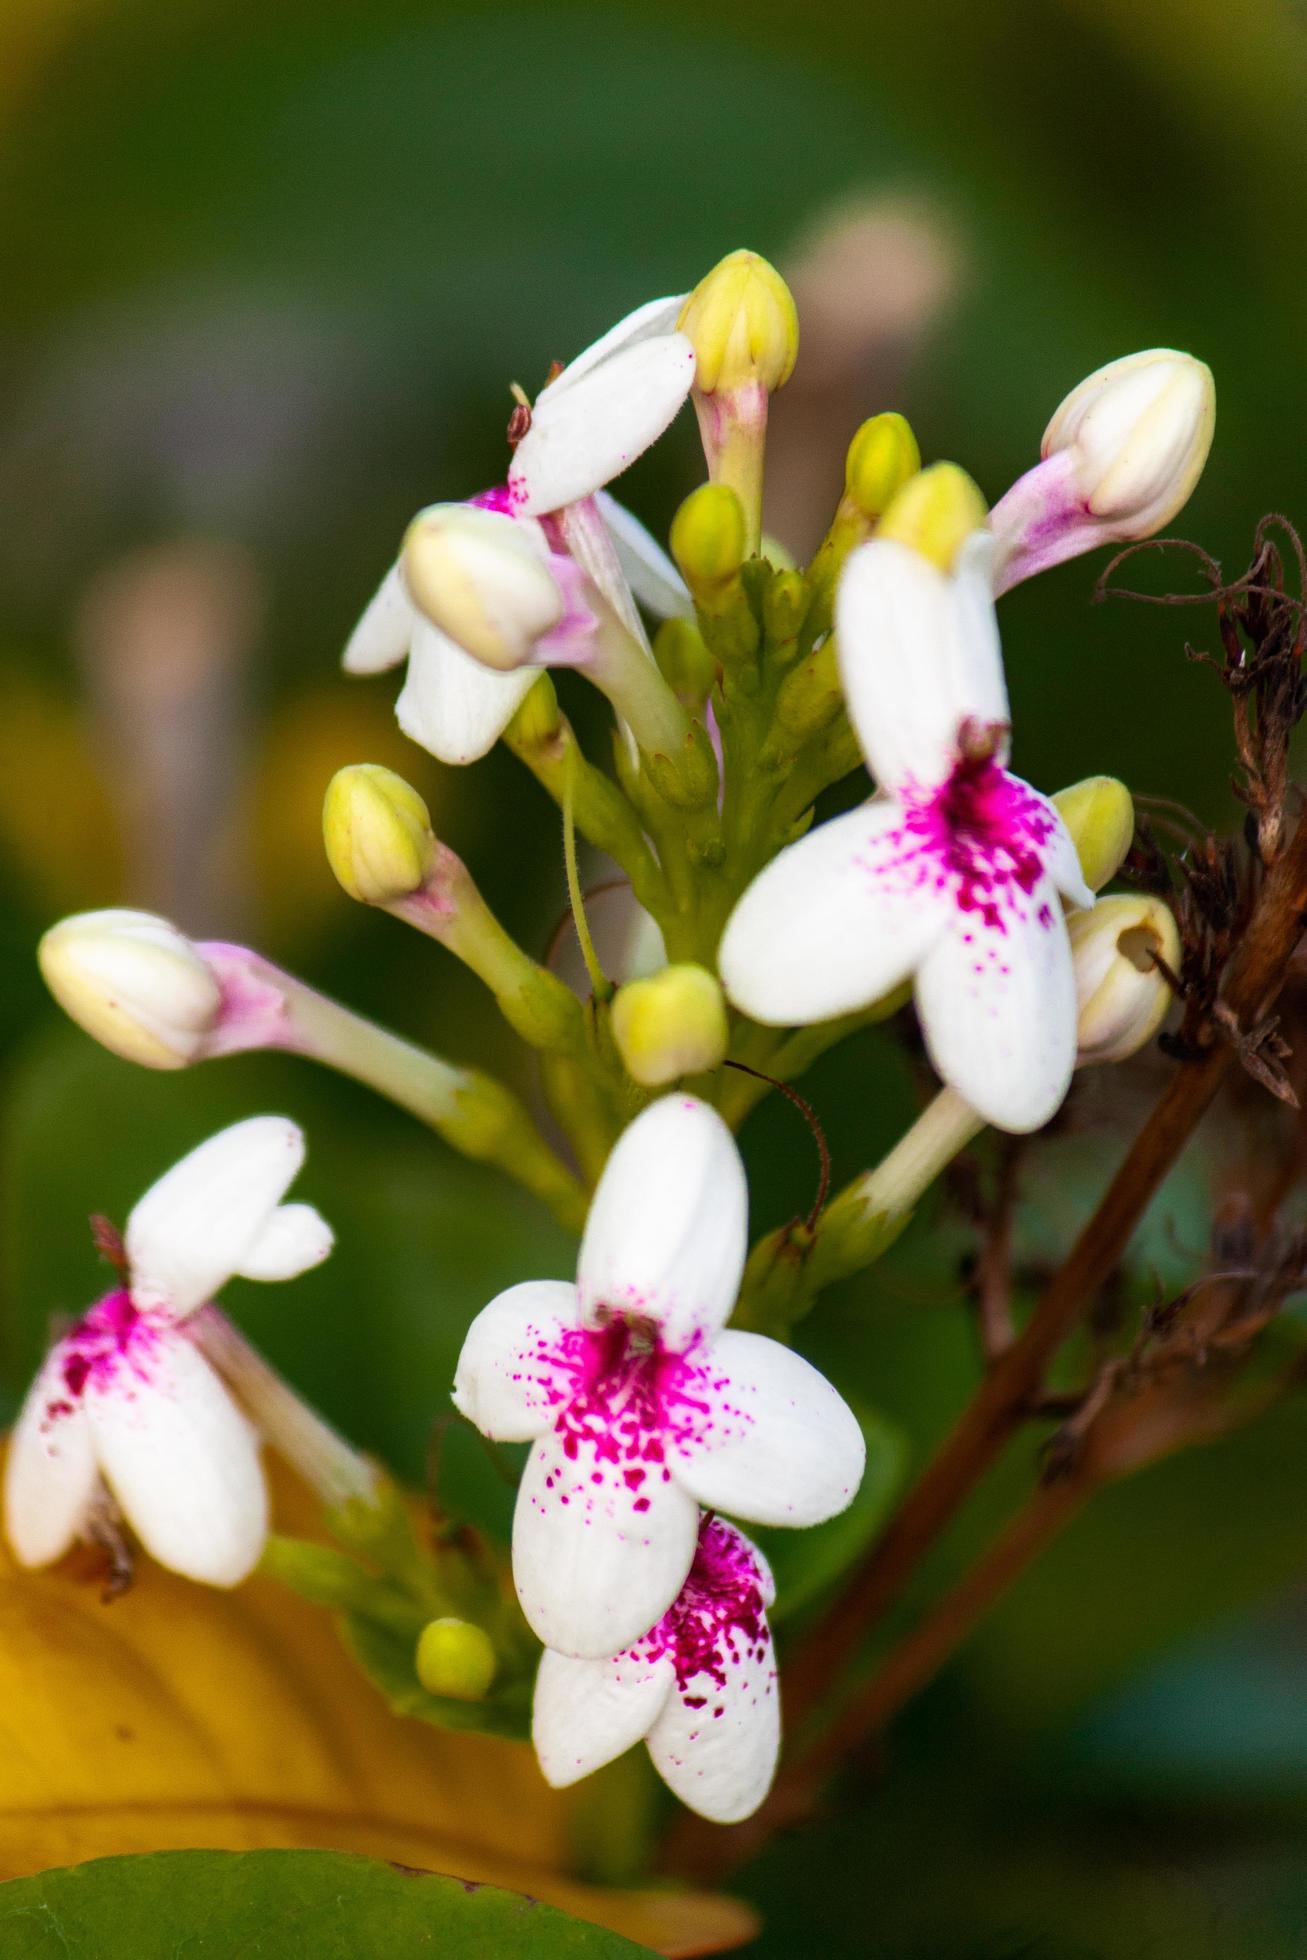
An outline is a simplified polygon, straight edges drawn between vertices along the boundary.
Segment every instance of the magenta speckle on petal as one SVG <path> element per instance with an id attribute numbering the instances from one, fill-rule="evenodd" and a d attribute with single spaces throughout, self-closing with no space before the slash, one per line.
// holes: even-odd
<path id="1" fill-rule="evenodd" d="M 928 790 L 911 783 L 900 786 L 903 823 L 868 847 L 863 868 L 883 887 L 887 882 L 907 893 L 931 888 L 950 897 L 967 922 L 965 943 L 972 943 L 975 930 L 1004 934 L 1011 919 L 1024 920 L 1028 900 L 1046 874 L 1049 845 L 1057 830 L 1057 817 L 1044 799 L 1002 768 L 992 757 L 976 760 L 962 757 L 944 783 Z"/>
<path id="2" fill-rule="evenodd" d="M 705 1707 L 714 1692 L 725 1688 L 732 1670 L 754 1665 L 764 1669 L 767 1686 L 774 1682 L 771 1635 L 766 1619 L 762 1577 L 754 1551 L 741 1534 L 717 1518 L 704 1519 L 691 1572 L 675 1602 L 630 1654 L 646 1664 L 668 1655 L 674 1664 L 678 1689 L 687 1708 Z"/>
<path id="3" fill-rule="evenodd" d="M 117 1289 L 93 1305 L 56 1347 L 61 1393 L 47 1404 L 44 1414 L 47 1423 L 72 1414 L 89 1389 L 103 1391 L 135 1382 L 149 1383 L 161 1335 L 173 1324 L 166 1316 L 139 1310 L 126 1289 Z"/>

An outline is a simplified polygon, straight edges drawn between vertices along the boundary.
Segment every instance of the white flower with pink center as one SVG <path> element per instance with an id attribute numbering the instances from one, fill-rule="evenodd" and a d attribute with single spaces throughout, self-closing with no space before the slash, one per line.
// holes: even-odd
<path id="1" fill-rule="evenodd" d="M 1053 803 L 1007 771 L 1008 706 L 991 591 L 992 539 L 984 531 L 967 540 L 951 577 L 899 542 L 874 540 L 852 554 L 840 583 L 836 617 L 841 673 L 850 716 L 882 795 L 811 833 L 779 855 L 745 892 L 728 923 L 719 954 L 722 981 L 737 1006 L 768 1025 L 808 1024 L 868 1006 L 912 976 L 925 1045 L 940 1076 L 989 1122 L 1018 1133 L 1050 1119 L 1065 1095 L 1076 1059 L 1076 994 L 1061 895 L 1080 906 L 1092 905 L 1073 843 Z"/>
<path id="2" fill-rule="evenodd" d="M 685 588 L 670 560 L 634 517 L 602 492 L 604 487 L 659 437 L 687 398 L 694 376 L 694 350 L 675 324 L 683 300 L 679 297 L 650 303 L 628 316 L 545 385 L 532 408 L 529 428 L 514 452 L 507 484 L 469 499 L 469 506 L 502 518 L 539 562 L 554 587 L 555 603 L 524 664 L 487 661 L 464 641 L 444 630 L 414 601 L 400 562 L 389 572 L 347 644 L 343 665 L 354 674 L 380 672 L 408 660 L 406 682 L 395 706 L 403 732 L 446 763 L 468 764 L 488 752 L 503 732 L 543 665 L 584 665 L 596 623 L 586 599 L 589 579 L 637 638 L 643 638 L 630 593 L 660 616 L 690 608 Z"/>
<path id="3" fill-rule="evenodd" d="M 513 1533 L 513 1573 L 525 1616 L 545 1645 L 566 1654 L 603 1658 L 630 1648 L 670 1608 L 691 1570 L 702 1506 L 762 1524 L 812 1525 L 846 1508 L 861 1481 L 865 1451 L 860 1427 L 839 1394 L 811 1365 L 776 1341 L 725 1326 L 737 1296 L 747 1247 L 747 1188 L 735 1141 L 717 1113 L 692 1097 L 674 1094 L 649 1105 L 617 1142 L 596 1191 L 581 1247 L 576 1284 L 541 1280 L 514 1286 L 490 1303 L 472 1323 L 456 1371 L 454 1402 L 488 1437 L 533 1443 L 518 1494 Z"/>
<path id="4" fill-rule="evenodd" d="M 715 1822 L 734 1823 L 756 1811 L 773 1779 L 780 1741 L 779 1695 L 772 1639 L 766 1616 L 775 1592 L 766 1561 L 744 1536 L 720 1518 L 703 1518 L 689 1575 L 672 1606 L 643 1638 L 612 1658 L 575 1658 L 547 1649 L 539 1665 L 533 1707 L 533 1738 L 544 1776 L 554 1788 L 573 1784 L 644 1740 L 656 1769 L 681 1802 Z"/>
<path id="5" fill-rule="evenodd" d="M 10 1440 L 4 1490 L 6 1533 L 21 1564 L 38 1567 L 58 1559 L 91 1524 L 106 1487 L 149 1554 L 192 1580 L 234 1586 L 254 1568 L 267 1536 L 267 1500 L 256 1434 L 192 1339 L 188 1320 L 235 1274 L 258 1280 L 285 1280 L 321 1262 L 331 1250 L 332 1233 L 313 1207 L 280 1202 L 304 1160 L 304 1140 L 295 1123 L 268 1115 L 239 1122 L 200 1145 L 150 1188 L 131 1213 L 125 1230 L 125 1282 L 96 1303 L 53 1348 L 25 1401 Z"/>

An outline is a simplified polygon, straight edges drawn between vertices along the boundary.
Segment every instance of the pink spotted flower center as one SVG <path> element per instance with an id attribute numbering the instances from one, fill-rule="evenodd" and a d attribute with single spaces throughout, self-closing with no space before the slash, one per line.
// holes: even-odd
<path id="1" fill-rule="evenodd" d="M 766 1618 L 761 1576 L 751 1549 L 739 1533 L 714 1517 L 702 1524 L 693 1566 L 680 1594 L 665 1614 L 632 1652 L 647 1663 L 669 1655 L 675 1667 L 677 1687 L 688 1707 L 704 1707 L 727 1683 L 731 1669 L 749 1665 L 770 1666 L 771 1640 Z"/>
<path id="2" fill-rule="evenodd" d="M 650 1324 L 615 1313 L 600 1326 L 568 1328 L 556 1342 L 541 1345 L 535 1357 L 539 1364 L 537 1379 L 565 1458 L 587 1472 L 591 1485 L 617 1484 L 629 1494 L 636 1513 L 649 1509 L 649 1487 L 670 1481 L 669 1459 L 725 1435 L 727 1429 L 749 1419 L 729 1405 L 729 1382 L 713 1369 L 707 1343 L 697 1335 L 685 1351 L 670 1348 Z"/>
<path id="3" fill-rule="evenodd" d="M 94 1304 L 62 1339 L 57 1348 L 58 1386 L 45 1407 L 47 1422 L 73 1413 L 89 1389 L 99 1391 L 148 1382 L 160 1342 L 171 1322 L 163 1315 L 139 1309 L 126 1289 L 116 1289 Z"/>
<path id="4" fill-rule="evenodd" d="M 1045 876 L 1049 843 L 1056 830 L 1056 818 L 1045 800 L 1011 775 L 992 757 L 973 759 L 962 756 L 944 783 L 926 790 L 910 783 L 900 790 L 904 820 L 892 838 L 893 856 L 875 867 L 879 874 L 897 876 L 913 887 L 932 887 L 949 896 L 970 925 L 1004 934 L 1011 918 L 1024 919 L 1029 899 Z M 1041 905 L 1041 923 L 1052 924 L 1052 911 Z"/>

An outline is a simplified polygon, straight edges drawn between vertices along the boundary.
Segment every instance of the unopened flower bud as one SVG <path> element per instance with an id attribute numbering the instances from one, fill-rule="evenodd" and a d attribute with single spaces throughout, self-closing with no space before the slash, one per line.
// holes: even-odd
<path id="1" fill-rule="evenodd" d="M 794 300 L 782 276 L 762 257 L 745 249 L 730 253 L 699 283 L 684 305 L 677 325 L 694 346 L 696 361 L 695 389 L 703 395 L 732 391 L 754 383 L 773 393 L 785 384 L 793 370 L 798 350 L 798 320 Z"/>
<path id="2" fill-rule="evenodd" d="M 726 1010 L 722 991 L 715 977 L 698 964 L 669 965 L 648 978 L 631 981 L 617 991 L 611 1010 L 612 1035 L 631 1078 L 645 1087 L 658 1088 L 682 1077 L 718 1067 L 726 1054 L 728 1034 Z"/>
<path id="3" fill-rule="evenodd" d="M 482 1701 L 493 1683 L 497 1664 L 494 1646 L 485 1631 L 474 1623 L 453 1617 L 442 1617 L 427 1623 L 419 1637 L 415 1657 L 415 1669 L 421 1686 L 432 1695 L 468 1701 Z"/>
<path id="4" fill-rule="evenodd" d="M 1133 800 L 1125 784 L 1109 776 L 1093 776 L 1060 791 L 1052 798 L 1075 844 L 1085 882 L 1096 893 L 1114 877 L 1131 849 L 1135 825 Z"/>
<path id="5" fill-rule="evenodd" d="M 416 607 L 463 649 L 489 667 L 509 671 L 530 661 L 538 640 L 561 622 L 565 608 L 564 596 L 545 561 L 545 552 L 526 525 L 503 513 L 464 504 L 435 505 L 418 514 L 405 536 L 400 561 L 404 582 Z"/>
<path id="6" fill-rule="evenodd" d="M 1000 594 L 1031 575 L 1108 542 L 1138 540 L 1166 527 L 1192 494 L 1210 449 L 1215 421 L 1214 381 L 1208 367 L 1188 354 L 1158 348 L 1110 363 L 1085 379 L 1062 403 L 1044 432 L 1040 462 L 1017 481 L 990 513 L 997 542 L 993 589 Z"/>
<path id="7" fill-rule="evenodd" d="M 192 942 L 166 920 L 142 911 L 111 908 L 67 917 L 44 934 L 38 949 L 39 968 L 53 996 L 74 1021 L 111 1051 L 144 1067 L 178 1069 L 198 1059 L 222 1009 L 219 981 Z"/>
<path id="8" fill-rule="evenodd" d="M 379 765 L 361 764 L 339 769 L 327 788 L 323 813 L 324 844 L 332 871 L 347 894 L 361 903 L 385 906 L 421 888 L 432 868 L 436 847 L 427 807 L 420 795 L 397 774 Z"/>
<path id="9" fill-rule="evenodd" d="M 739 571 L 748 551 L 745 515 L 738 494 L 726 484 L 708 482 L 687 496 L 673 519 L 670 538 L 673 555 L 691 589 L 726 585 Z"/>
<path id="10" fill-rule="evenodd" d="M 904 485 L 921 470 L 920 448 L 910 426 L 902 415 L 888 411 L 867 419 L 856 432 L 847 452 L 845 472 L 845 495 L 862 515 L 873 522 L 880 519 Z"/>
<path id="11" fill-rule="evenodd" d="M 1159 961 L 1173 974 L 1179 967 L 1181 952 L 1178 928 L 1170 909 L 1157 897 L 1133 894 L 1102 899 L 1090 910 L 1074 913 L 1069 920 L 1078 1008 L 1078 1065 L 1125 1060 L 1140 1050 L 1160 1028 L 1175 994 Z"/>
<path id="12" fill-rule="evenodd" d="M 895 494 L 876 530 L 876 539 L 890 539 L 905 544 L 944 571 L 951 571 L 961 546 L 969 536 L 985 526 L 989 511 L 975 483 L 959 466 L 942 461 L 910 477 Z"/>
<path id="13" fill-rule="evenodd" d="M 1157 348 L 1106 364 L 1079 384 L 1055 412 L 1041 443 L 1041 456 L 1073 452 L 1076 482 L 1090 512 L 1110 525 L 1109 536 L 1122 539 L 1145 538 L 1164 526 L 1187 502 L 1209 454 L 1215 424 L 1215 386 L 1208 366 L 1185 353 Z"/>

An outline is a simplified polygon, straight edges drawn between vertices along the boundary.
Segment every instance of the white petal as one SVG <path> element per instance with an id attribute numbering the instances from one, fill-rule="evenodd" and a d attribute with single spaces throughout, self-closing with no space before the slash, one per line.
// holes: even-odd
<path id="1" fill-rule="evenodd" d="M 610 1762 L 644 1738 L 662 1710 L 674 1681 L 674 1666 L 666 1653 L 651 1660 L 642 1658 L 638 1651 L 606 1659 L 578 1659 L 545 1649 L 537 1674 L 533 1702 L 532 1737 L 543 1775 L 552 1788 L 566 1787 Z"/>
<path id="2" fill-rule="evenodd" d="M 492 748 L 539 675 L 533 667 L 503 673 L 483 665 L 425 619 L 416 620 L 405 684 L 396 702 L 396 716 L 402 731 L 436 758 L 448 764 L 461 765 L 477 761 Z"/>
<path id="3" fill-rule="evenodd" d="M 656 617 L 694 617 L 694 606 L 688 588 L 672 560 L 653 536 L 635 516 L 607 492 L 600 491 L 596 500 L 615 547 L 622 570 L 637 601 Z"/>
<path id="4" fill-rule="evenodd" d="M 133 1296 L 139 1305 L 165 1305 L 174 1315 L 185 1315 L 208 1300 L 240 1266 L 301 1166 L 305 1150 L 303 1134 L 290 1119 L 262 1115 L 227 1128 L 193 1150 L 150 1188 L 128 1217 L 125 1236 Z"/>
<path id="5" fill-rule="evenodd" d="M 160 1563 L 194 1580 L 219 1586 L 234 1586 L 247 1576 L 257 1562 L 267 1535 L 267 1499 L 256 1434 L 210 1367 L 179 1328 L 163 1331 L 138 1372 L 123 1368 L 103 1387 L 88 1383 L 84 1403 L 99 1464 L 107 1483 L 146 1550 Z"/>
<path id="6" fill-rule="evenodd" d="M 646 1741 L 655 1767 L 676 1796 L 694 1811 L 720 1824 L 740 1821 L 758 1808 L 773 1781 L 780 1743 L 780 1698 L 771 1634 L 763 1619 L 760 1637 L 750 1644 L 741 1643 L 721 1683 L 708 1676 L 692 1677 L 668 1698 Z"/>
<path id="7" fill-rule="evenodd" d="M 814 830 L 775 858 L 744 893 L 728 922 L 718 954 L 719 972 L 729 997 L 752 1018 L 770 1025 L 806 1024 L 867 1007 L 905 980 L 948 923 L 936 863 L 904 829 L 904 811 L 885 799 L 866 804 Z"/>
<path id="8" fill-rule="evenodd" d="M 602 1659 L 631 1646 L 657 1622 L 678 1595 L 694 1557 L 699 1521 L 698 1505 L 670 1478 L 647 1478 L 637 1492 L 627 1486 L 620 1465 L 602 1461 L 582 1443 L 570 1458 L 563 1440 L 553 1433 L 534 1442 L 518 1491 L 513 1530 L 513 1572 L 519 1600 L 529 1624 L 545 1645 L 573 1655 Z"/>
<path id="9" fill-rule="evenodd" d="M 865 1468 L 865 1442 L 856 1418 L 833 1386 L 803 1358 L 772 1339 L 728 1328 L 716 1338 L 712 1350 L 714 1420 L 671 1458 L 676 1479 L 703 1505 L 755 1523 L 790 1526 L 812 1526 L 846 1509 L 856 1493 Z"/>
<path id="10" fill-rule="evenodd" d="M 530 1441 L 544 1433 L 561 1403 L 569 1397 L 576 1384 L 565 1366 L 559 1369 L 560 1353 L 570 1335 L 580 1334 L 577 1288 L 569 1282 L 535 1281 L 520 1283 L 497 1296 L 472 1321 L 459 1356 L 452 1399 L 456 1407 L 485 1435 L 499 1441 Z"/>
<path id="11" fill-rule="evenodd" d="M 1005 897 L 998 909 L 998 925 L 986 925 L 978 912 L 962 917 L 930 953 L 917 975 L 916 998 L 924 1037 L 933 1064 L 943 1079 L 988 1122 L 1013 1133 L 1034 1130 L 1047 1122 L 1061 1104 L 1070 1082 L 1076 1054 L 1076 999 L 1069 939 L 1055 885 L 1046 875 L 1031 893 Z"/>
<path id="12" fill-rule="evenodd" d="M 376 673 L 397 665 L 408 652 L 415 619 L 415 610 L 403 586 L 397 564 L 388 573 L 352 633 L 343 656 L 343 668 L 354 674 Z"/>
<path id="13" fill-rule="evenodd" d="M 687 295 L 679 295 L 646 302 L 621 319 L 600 338 L 592 343 L 541 390 L 537 400 L 566 393 L 582 377 L 623 349 L 651 338 L 673 335 Z"/>
<path id="14" fill-rule="evenodd" d="M 332 1229 L 315 1209 L 304 1203 L 280 1205 L 245 1252 L 238 1270 L 244 1278 L 259 1281 L 282 1281 L 290 1279 L 321 1264 L 329 1255 L 335 1242 Z"/>
<path id="15" fill-rule="evenodd" d="M 20 1564 L 40 1567 L 60 1557 L 77 1538 L 100 1483 L 88 1421 L 81 1406 L 68 1393 L 62 1375 L 63 1348 L 57 1345 L 38 1375 L 23 1404 L 10 1439 L 5 1469 L 5 1529 Z"/>
<path id="16" fill-rule="evenodd" d="M 739 1152 L 728 1128 L 712 1108 L 692 1097 L 674 1093 L 651 1104 L 622 1134 L 605 1166 L 589 1212 L 578 1263 L 582 1314 L 593 1324 L 604 1308 L 659 1323 L 670 1346 L 680 1350 L 725 1324 L 736 1301 L 747 1247 L 747 1187 Z"/>
<path id="17" fill-rule="evenodd" d="M 524 514 L 544 514 L 596 492 L 630 465 L 664 432 L 686 399 L 693 381 L 695 358 L 689 339 L 675 332 L 630 345 L 590 369 L 579 382 L 560 392 L 556 383 L 536 400 L 530 431 L 516 448 L 508 478 L 515 511 Z"/>
<path id="18" fill-rule="evenodd" d="M 1009 713 L 990 583 L 992 538 L 980 532 L 964 548 L 951 578 L 910 548 L 892 540 L 873 540 L 851 554 L 838 587 L 836 616 L 841 676 L 851 717 L 873 773 L 884 787 L 895 789 L 910 781 L 928 787 L 945 780 L 956 760 L 959 729 L 966 720 L 1007 724 Z"/>

